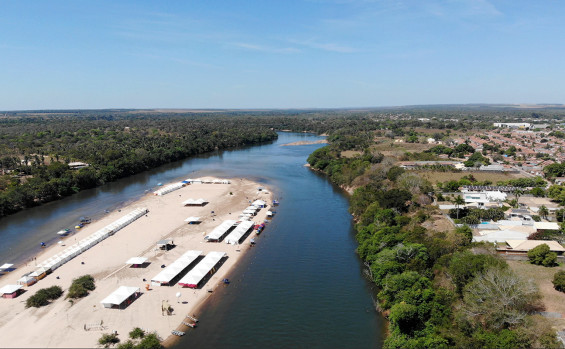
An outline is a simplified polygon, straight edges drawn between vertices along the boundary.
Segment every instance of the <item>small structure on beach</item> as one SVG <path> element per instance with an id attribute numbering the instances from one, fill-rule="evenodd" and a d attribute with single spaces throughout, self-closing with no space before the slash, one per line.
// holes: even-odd
<path id="1" fill-rule="evenodd" d="M 172 280 L 176 277 L 199 257 L 202 251 L 193 250 L 189 250 L 167 267 L 154 277 L 150 280 L 152 284 L 161 286 L 170 284 Z"/>
<path id="2" fill-rule="evenodd" d="M 17 285 L 9 284 L 0 288 L 0 295 L 4 298 L 15 298 L 20 294 L 21 294 L 22 285 Z"/>
<path id="3" fill-rule="evenodd" d="M 251 205 L 256 207 L 257 208 L 262 208 L 266 207 L 266 202 L 262 200 L 258 199 L 260 200 L 255 200 Z"/>
<path id="4" fill-rule="evenodd" d="M 18 278 L 17 283 L 19 285 L 26 286 L 30 286 L 36 283 L 37 281 L 37 279 L 35 277 L 31 276 L 29 275 L 30 274 L 22 276 L 19 280 Z"/>
<path id="5" fill-rule="evenodd" d="M 216 242 L 221 241 L 222 237 L 229 232 L 236 223 L 236 221 L 232 220 L 227 220 L 223 222 L 213 230 L 207 235 L 205 236 L 205 240 L 209 242 Z"/>
<path id="6" fill-rule="evenodd" d="M 183 206 L 198 206 L 202 207 L 206 205 L 209 202 L 202 198 L 196 199 L 190 198 L 182 203 Z"/>
<path id="7" fill-rule="evenodd" d="M 125 264 L 130 265 L 134 268 L 138 268 L 142 266 L 148 259 L 149 258 L 143 257 L 133 257 L 129 259 Z"/>
<path id="8" fill-rule="evenodd" d="M 182 182 L 177 182 L 179 183 L 174 183 L 165 187 L 162 188 L 154 192 L 154 195 L 159 196 L 161 196 L 167 194 L 171 192 L 179 189 L 185 186 L 186 184 Z"/>
<path id="9" fill-rule="evenodd" d="M 198 264 L 181 279 L 178 283 L 181 287 L 197 288 L 199 284 L 206 275 L 219 263 L 221 259 L 228 255 L 224 252 L 217 252 L 213 251 L 208 253 Z"/>
<path id="10" fill-rule="evenodd" d="M 230 244 L 234 245 L 239 243 L 242 238 L 247 233 L 253 228 L 254 224 L 254 222 L 250 221 L 243 221 L 226 237 L 224 241 L 229 244 Z"/>
<path id="11" fill-rule="evenodd" d="M 134 300 L 139 297 L 140 293 L 140 288 L 136 287 L 121 286 L 107 297 L 100 302 L 106 308 L 116 308 L 120 309 L 123 307 L 127 307 Z"/>
<path id="12" fill-rule="evenodd" d="M 157 246 L 159 249 L 167 251 L 171 249 L 175 246 L 173 240 L 169 239 L 164 239 L 157 242 Z"/>
<path id="13" fill-rule="evenodd" d="M 201 221 L 200 217 L 193 216 L 186 218 L 184 221 L 188 223 L 189 224 L 197 224 L 201 223 Z"/>

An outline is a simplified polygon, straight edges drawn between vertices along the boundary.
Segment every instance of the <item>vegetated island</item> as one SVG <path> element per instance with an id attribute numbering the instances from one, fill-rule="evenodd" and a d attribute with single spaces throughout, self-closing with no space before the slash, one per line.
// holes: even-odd
<path id="1" fill-rule="evenodd" d="M 250 242 L 252 238 L 260 249 L 261 236 L 256 234 L 254 226 L 239 240 L 240 244 L 227 244 L 231 231 L 223 235 L 218 243 L 213 239 L 205 239 L 214 229 L 227 221 L 239 221 L 242 213 L 256 200 L 263 200 L 267 207 L 272 200 L 272 192 L 263 185 L 244 179 L 233 179 L 214 182 L 212 178 L 201 178 L 205 182 L 219 184 L 191 184 L 164 195 L 148 194 L 138 201 L 111 213 L 81 229 L 78 233 L 63 240 L 64 244 L 49 247 L 36 257 L 36 261 L 18 267 L 16 272 L 8 273 L 1 278 L 2 285 L 16 284 L 22 273 L 37 270 L 36 263 L 40 264 L 109 226 L 132 211 L 140 208 L 145 212 L 126 226 L 60 266 L 31 286 L 22 288 L 25 292 L 14 299 L 4 299 L 0 304 L 0 347 L 94 347 L 102 335 L 116 332 L 122 341 L 127 340 L 127 333 L 138 327 L 149 333 L 154 333 L 167 344 L 175 343 L 171 330 L 186 331 L 191 329 L 182 323 L 194 324 L 199 314 L 199 306 L 217 287 L 230 287 L 225 281 L 230 271 L 252 246 Z M 194 288 L 182 288 L 183 278 L 213 250 L 224 257 L 209 266 L 210 270 Z M 96 286 L 85 297 L 70 301 L 65 298 L 73 281 L 83 275 L 91 275 Z M 59 293 L 43 307 L 26 307 L 26 301 L 41 288 L 51 289 L 54 285 L 63 290 L 63 298 Z M 176 271 L 174 265 L 188 251 L 197 251 L 196 260 Z M 257 210 L 256 216 L 250 215 L 251 221 L 259 224 L 266 220 L 268 207 Z M 130 294 L 109 299 L 108 297 L 122 285 L 133 290 Z M 146 261 L 136 261 L 125 264 L 131 257 L 144 257 Z M 200 224 L 189 224 L 184 220 L 189 217 Z M 171 279 L 168 285 L 158 286 L 165 279 Z M 33 329 L 22 336 L 22 328 Z"/>

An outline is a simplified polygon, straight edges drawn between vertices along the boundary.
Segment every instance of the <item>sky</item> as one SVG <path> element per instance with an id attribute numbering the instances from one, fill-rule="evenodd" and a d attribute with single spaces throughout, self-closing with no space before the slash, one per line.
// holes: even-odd
<path id="1" fill-rule="evenodd" d="M 0 0 L 0 110 L 139 108 L 344 108 L 434 104 L 496 103 L 565 103 L 565 1 L 559 0 L 301 0 L 166 1 Z"/>

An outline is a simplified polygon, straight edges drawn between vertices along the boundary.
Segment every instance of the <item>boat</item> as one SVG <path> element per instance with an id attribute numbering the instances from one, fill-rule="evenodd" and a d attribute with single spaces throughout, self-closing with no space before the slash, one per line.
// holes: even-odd
<path id="1" fill-rule="evenodd" d="M 262 232 L 265 227 L 265 224 L 263 223 L 255 227 L 256 231 L 257 236 L 258 235 Z"/>
<path id="2" fill-rule="evenodd" d="M 173 333 L 171 334 L 178 336 L 184 336 L 185 334 L 185 332 L 174 330 L 170 332 Z"/>
<path id="3" fill-rule="evenodd" d="M 267 217 L 273 217 L 274 213 L 274 211 L 267 211 Z"/>
<path id="4" fill-rule="evenodd" d="M 255 240 L 253 237 L 250 241 L 251 246 L 252 245 L 255 245 Z"/>
<path id="5" fill-rule="evenodd" d="M 72 231 L 69 229 L 64 229 L 59 231 L 58 230 L 57 235 L 62 236 L 66 236 Z"/>
<path id="6" fill-rule="evenodd" d="M 88 217 L 80 217 L 80 223 L 84 224 L 88 224 L 91 223 L 91 219 Z"/>
<path id="7" fill-rule="evenodd" d="M 182 324 L 188 327 L 195 328 L 197 325 L 194 323 L 188 323 L 183 321 Z"/>
<path id="8" fill-rule="evenodd" d="M 84 223 L 80 223 L 74 227 L 76 228 L 74 229 L 79 229 L 83 227 L 84 227 Z"/>
<path id="9" fill-rule="evenodd" d="M 279 201 L 277 200 L 273 200 L 273 206 L 278 206 L 279 205 Z"/>

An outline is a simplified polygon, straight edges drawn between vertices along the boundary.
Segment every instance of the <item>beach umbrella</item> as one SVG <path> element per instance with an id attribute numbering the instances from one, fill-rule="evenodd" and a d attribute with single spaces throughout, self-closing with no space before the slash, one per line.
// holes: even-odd
<path id="1" fill-rule="evenodd" d="M 181 292 L 177 292 L 176 294 L 177 300 L 177 302 L 178 304 L 181 296 Z"/>

